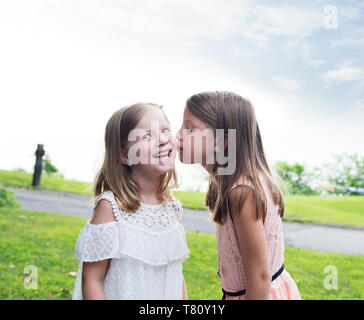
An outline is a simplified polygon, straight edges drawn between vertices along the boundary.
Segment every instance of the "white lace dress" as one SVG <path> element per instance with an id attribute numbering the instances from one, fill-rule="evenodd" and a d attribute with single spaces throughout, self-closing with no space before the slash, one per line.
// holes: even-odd
<path id="1" fill-rule="evenodd" d="M 75 256 L 80 261 L 72 298 L 74 300 L 82 300 L 82 272 L 83 262 L 93 262 L 106 259 L 111 259 L 110 263 L 103 282 L 104 293 L 107 300 L 131 299 L 140 299 L 161 300 L 165 299 L 178 300 L 182 299 L 182 262 L 188 257 L 190 252 L 187 246 L 184 228 L 182 224 L 182 206 L 180 201 L 176 199 L 159 205 L 148 205 L 142 203 L 139 209 L 133 213 L 124 212 L 117 204 L 112 191 L 105 191 L 97 200 L 106 199 L 111 203 L 116 221 L 95 225 L 90 223 L 94 214 L 95 209 L 78 237 L 75 249 Z"/>

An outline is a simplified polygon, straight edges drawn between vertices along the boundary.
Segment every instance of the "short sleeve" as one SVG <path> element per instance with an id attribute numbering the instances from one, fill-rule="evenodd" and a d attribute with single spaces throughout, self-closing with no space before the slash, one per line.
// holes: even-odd
<path id="1" fill-rule="evenodd" d="M 95 213 L 95 210 L 97 205 L 100 200 L 104 199 L 110 202 L 110 203 L 112 207 L 113 213 L 117 221 L 120 221 L 120 210 L 118 204 L 117 204 L 113 193 L 111 192 L 113 191 L 106 191 L 100 195 L 96 200 L 94 206 L 91 218 L 92 219 Z"/>
<path id="2" fill-rule="evenodd" d="M 75 252 L 75 256 L 78 260 L 88 262 L 93 262 L 113 258 L 118 257 L 119 246 L 118 225 L 117 221 L 102 224 L 94 225 L 88 221 L 82 230 L 77 240 L 76 245 Z"/>
<path id="3" fill-rule="evenodd" d="M 81 231 L 76 243 L 75 254 L 76 258 L 81 261 L 90 262 L 98 261 L 117 257 L 119 249 L 119 236 L 118 223 L 120 220 L 120 213 L 119 208 L 111 191 L 105 191 L 96 199 L 91 217 Z M 96 206 L 101 199 L 105 199 L 110 202 L 116 221 L 99 224 L 91 224 L 91 221 L 95 213 Z"/>

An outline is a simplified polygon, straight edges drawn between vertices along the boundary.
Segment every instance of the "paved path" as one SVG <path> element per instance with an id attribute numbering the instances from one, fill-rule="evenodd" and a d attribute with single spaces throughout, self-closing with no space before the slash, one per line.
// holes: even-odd
<path id="1" fill-rule="evenodd" d="M 308 224 L 288 222 L 283 222 L 283 227 L 286 245 L 303 248 L 320 250 L 337 253 L 364 254 L 364 230 L 337 227 L 313 224 Z M 23 208 L 31 210 L 50 212 L 89 217 L 92 211 L 92 203 L 89 197 L 82 195 L 45 190 L 35 190 L 7 188 L 13 192 Z M 203 210 L 195 210 L 184 208 L 184 212 L 183 223 L 186 230 L 212 234 L 216 233 L 216 227 L 214 223 L 208 221 L 208 212 Z"/>

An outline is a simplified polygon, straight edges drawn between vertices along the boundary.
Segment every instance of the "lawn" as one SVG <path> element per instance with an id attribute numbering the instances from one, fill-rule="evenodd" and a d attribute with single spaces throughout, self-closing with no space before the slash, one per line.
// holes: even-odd
<path id="1" fill-rule="evenodd" d="M 0 182 L 6 187 L 23 188 L 42 189 L 46 189 L 64 192 L 76 193 L 81 194 L 91 194 L 91 182 L 82 182 L 74 180 L 70 180 L 64 179 L 60 177 L 44 174 L 42 174 L 41 179 L 41 187 L 31 187 L 33 176 L 32 174 L 22 171 L 12 170 L 14 171 L 0 170 Z"/>
<path id="2" fill-rule="evenodd" d="M 20 209 L 0 208 L 0 299 L 70 299 L 74 284 L 75 277 L 68 273 L 77 271 L 78 261 L 74 256 L 74 247 L 78 236 L 87 219 L 65 215 L 31 211 Z M 297 284 L 303 299 L 364 299 L 364 256 L 334 254 L 296 248 L 286 247 L 285 260 L 286 267 Z M 190 232 L 186 232 L 187 239 L 191 254 L 184 264 L 184 275 L 190 299 L 221 299 L 221 291 L 217 274 L 216 238 L 212 235 Z M 324 281 L 325 277 L 324 268 L 329 265 L 334 265 L 338 271 L 338 290 L 328 290 L 324 288 Z M 24 285 L 24 279 L 30 275 L 23 271 L 28 266 L 36 266 L 38 280 L 37 289 L 26 289 Z"/>
<path id="3" fill-rule="evenodd" d="M 283 221 L 309 222 L 335 224 L 360 227 L 364 228 L 364 196 L 323 197 L 317 196 L 290 196 L 285 198 L 286 209 Z M 88 182 L 81 182 L 73 180 L 68 180 L 57 177 L 43 175 L 41 181 L 41 188 L 58 191 L 85 194 L 91 194 L 91 184 Z M 28 173 L 20 171 L 12 171 L 0 170 L 0 181 L 4 186 L 19 187 L 28 187 L 31 185 L 32 175 Z M 174 191 L 174 196 L 182 202 L 184 208 L 200 209 L 204 210 L 205 193 L 192 191 Z"/>
<path id="4" fill-rule="evenodd" d="M 309 196 L 291 196 L 285 198 L 286 204 L 286 213 L 283 220 L 289 221 L 308 222 L 325 223 L 363 227 L 364 227 L 364 196 L 353 196 L 331 197 Z"/>

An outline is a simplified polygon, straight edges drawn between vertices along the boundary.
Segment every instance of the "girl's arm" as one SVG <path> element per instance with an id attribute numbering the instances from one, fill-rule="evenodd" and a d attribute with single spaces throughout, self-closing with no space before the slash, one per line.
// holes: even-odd
<path id="1" fill-rule="evenodd" d="M 186 286 L 185 281 L 183 275 L 182 276 L 182 299 L 184 300 L 188 300 L 188 298 Z"/>
<path id="2" fill-rule="evenodd" d="M 268 261 L 266 243 L 265 231 L 262 219 L 256 219 L 256 206 L 254 190 L 249 187 L 243 186 L 238 186 L 229 193 L 229 204 L 230 210 L 234 223 L 241 253 L 244 264 L 244 268 L 247 279 L 246 299 L 268 299 L 271 285 L 271 275 Z"/>
<path id="3" fill-rule="evenodd" d="M 105 298 L 103 287 L 103 281 L 107 271 L 109 263 L 111 259 L 106 259 L 101 261 L 93 262 L 83 262 L 82 279 L 82 294 L 84 300 L 104 300 Z M 95 225 L 109 222 L 116 221 L 113 212 L 111 205 L 106 199 L 101 199 L 95 209 L 95 213 L 90 223 Z"/>
<path id="4" fill-rule="evenodd" d="M 103 282 L 106 272 L 110 259 L 106 259 L 108 260 L 103 260 L 95 262 L 83 262 L 82 283 L 82 292 L 84 300 L 105 300 L 105 297 L 103 287 Z"/>

